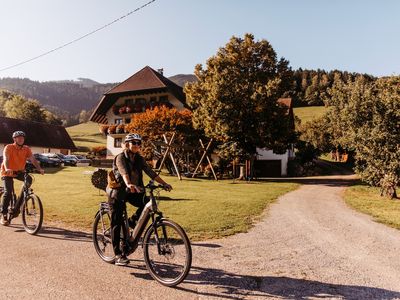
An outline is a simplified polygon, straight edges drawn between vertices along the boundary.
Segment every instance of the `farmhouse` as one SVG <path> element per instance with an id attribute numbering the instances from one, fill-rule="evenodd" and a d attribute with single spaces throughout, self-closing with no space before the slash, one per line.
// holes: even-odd
<path id="1" fill-rule="evenodd" d="M 272 150 L 264 149 L 257 148 L 257 159 L 254 166 L 257 177 L 274 177 L 287 176 L 287 169 L 288 163 L 290 159 L 294 158 L 294 150 L 292 145 L 284 154 L 275 154 Z M 290 126 L 294 129 L 294 118 L 292 102 L 292 98 L 282 98 L 277 101 L 284 105 L 288 108 L 287 113 L 289 117 Z"/>
<path id="2" fill-rule="evenodd" d="M 185 108 L 185 95 L 182 88 L 167 78 L 163 76 L 162 70 L 156 71 L 148 66 L 146 66 L 126 80 L 105 93 L 91 116 L 90 120 L 101 124 L 118 125 L 126 124 L 130 123 L 132 114 L 139 113 L 156 106 L 163 105 L 181 110 Z M 112 157 L 121 152 L 121 144 L 125 133 L 116 131 L 107 135 L 107 157 Z"/>
<path id="3" fill-rule="evenodd" d="M 130 123 L 133 114 L 142 112 L 158 105 L 164 105 L 175 108 L 179 110 L 186 108 L 186 98 L 182 88 L 167 78 L 163 76 L 162 70 L 156 71 L 147 65 L 142 69 L 121 83 L 105 93 L 91 116 L 90 120 L 97 123 L 112 126 L 117 126 Z M 287 165 L 289 160 L 294 156 L 293 149 L 288 149 L 285 154 L 278 155 L 267 149 L 257 149 L 258 155 L 257 160 L 254 166 L 258 177 L 287 176 Z M 109 131 L 107 138 L 107 157 L 111 158 L 121 152 L 123 139 L 126 134 L 122 131 Z M 294 124 L 292 102 L 290 98 L 283 98 L 278 101 L 287 106 L 291 124 Z"/>
<path id="4" fill-rule="evenodd" d="M 49 153 L 47 152 L 69 154 L 71 151 L 76 149 L 76 148 L 71 138 L 63 126 L 54 125 L 24 120 L 0 117 L 0 155 L 2 155 L 5 145 L 13 143 L 12 132 L 20 130 L 25 132 L 27 136 L 25 142 L 25 144 L 31 147 L 33 153 Z"/>

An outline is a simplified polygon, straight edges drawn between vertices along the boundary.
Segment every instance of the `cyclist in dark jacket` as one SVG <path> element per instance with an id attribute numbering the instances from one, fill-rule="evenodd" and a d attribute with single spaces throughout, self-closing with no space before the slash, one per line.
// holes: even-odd
<path id="1" fill-rule="evenodd" d="M 143 180 L 143 171 L 152 179 L 163 185 L 168 192 L 173 188 L 156 174 L 140 154 L 140 150 L 142 138 L 139 134 L 128 134 L 125 138 L 125 149 L 122 153 L 118 154 L 114 160 L 113 169 L 115 176 L 120 183 L 120 187 L 112 189 L 108 188 L 109 202 L 111 209 L 111 231 L 113 248 L 116 258 L 115 265 L 125 265 L 129 263 L 124 252 L 125 249 L 120 249 L 120 235 L 123 224 L 123 213 L 125 202 L 128 202 L 138 208 L 136 212 L 128 220 L 130 226 L 134 227 L 142 212 L 148 200 L 145 194 Z M 127 188 L 130 190 L 128 194 Z"/>

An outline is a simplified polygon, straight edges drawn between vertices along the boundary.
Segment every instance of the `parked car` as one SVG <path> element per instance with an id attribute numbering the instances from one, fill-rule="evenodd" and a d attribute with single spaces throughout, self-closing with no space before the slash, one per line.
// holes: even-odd
<path id="1" fill-rule="evenodd" d="M 52 157 L 60 159 L 62 163 L 66 166 L 76 166 L 77 164 L 77 160 L 73 158 L 69 158 L 65 155 L 61 153 L 48 153 L 47 155 L 48 157 Z"/>
<path id="2" fill-rule="evenodd" d="M 34 156 L 35 157 L 37 161 L 39 161 L 42 167 L 59 167 L 61 166 L 61 162 L 58 158 L 54 158 L 48 157 L 45 155 L 37 153 L 35 153 Z"/>
<path id="3" fill-rule="evenodd" d="M 85 156 L 81 155 L 67 155 L 66 157 L 75 159 L 77 162 L 77 166 L 90 166 L 91 164 L 91 160 L 86 158 Z"/>

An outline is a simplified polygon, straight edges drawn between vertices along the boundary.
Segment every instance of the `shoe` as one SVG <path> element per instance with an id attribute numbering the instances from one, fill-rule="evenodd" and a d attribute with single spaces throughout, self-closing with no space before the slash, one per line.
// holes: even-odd
<path id="1" fill-rule="evenodd" d="M 1 215 L 0 223 L 5 226 L 9 225 L 9 223 L 7 219 L 7 216 L 5 215 Z"/>
<path id="2" fill-rule="evenodd" d="M 129 261 L 125 255 L 117 255 L 115 261 L 115 265 L 120 266 L 125 266 L 129 264 Z"/>

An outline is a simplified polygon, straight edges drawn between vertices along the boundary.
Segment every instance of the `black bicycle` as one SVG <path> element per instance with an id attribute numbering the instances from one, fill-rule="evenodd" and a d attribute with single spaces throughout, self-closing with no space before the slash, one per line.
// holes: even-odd
<path id="1" fill-rule="evenodd" d="M 128 221 L 128 217 L 125 204 L 124 213 L 124 224 L 121 235 L 121 243 L 125 243 L 129 250 L 127 255 L 132 254 L 140 244 L 144 251 L 144 258 L 146 266 L 151 276 L 160 283 L 166 286 L 176 286 L 184 280 L 190 271 L 192 259 L 192 253 L 190 241 L 182 227 L 176 223 L 163 217 L 162 212 L 158 211 L 157 200 L 159 193 L 164 187 L 161 185 L 154 185 L 154 181 L 151 181 L 145 188 L 149 201 L 146 205 L 134 229 L 130 229 Z M 115 263 L 115 258 L 112 245 L 111 234 L 111 216 L 109 204 L 106 202 L 102 202 L 94 220 L 93 229 L 93 240 L 95 249 L 98 255 L 106 262 L 111 263 Z M 151 221 L 148 227 L 149 220 Z"/>
<path id="2" fill-rule="evenodd" d="M 24 182 L 21 188 L 20 197 L 16 197 L 15 190 L 12 191 L 12 198 L 8 208 L 7 219 L 10 225 L 13 218 L 17 218 L 21 212 L 22 214 L 22 221 L 24 229 L 28 234 L 34 235 L 38 233 L 42 226 L 43 220 L 43 208 L 42 203 L 39 197 L 34 193 L 32 188 L 27 186 L 27 179 L 30 172 L 29 170 L 18 172 L 13 173 L 18 176 L 23 174 L 24 178 Z M 4 188 L 0 187 L 0 198 L 4 192 Z"/>

